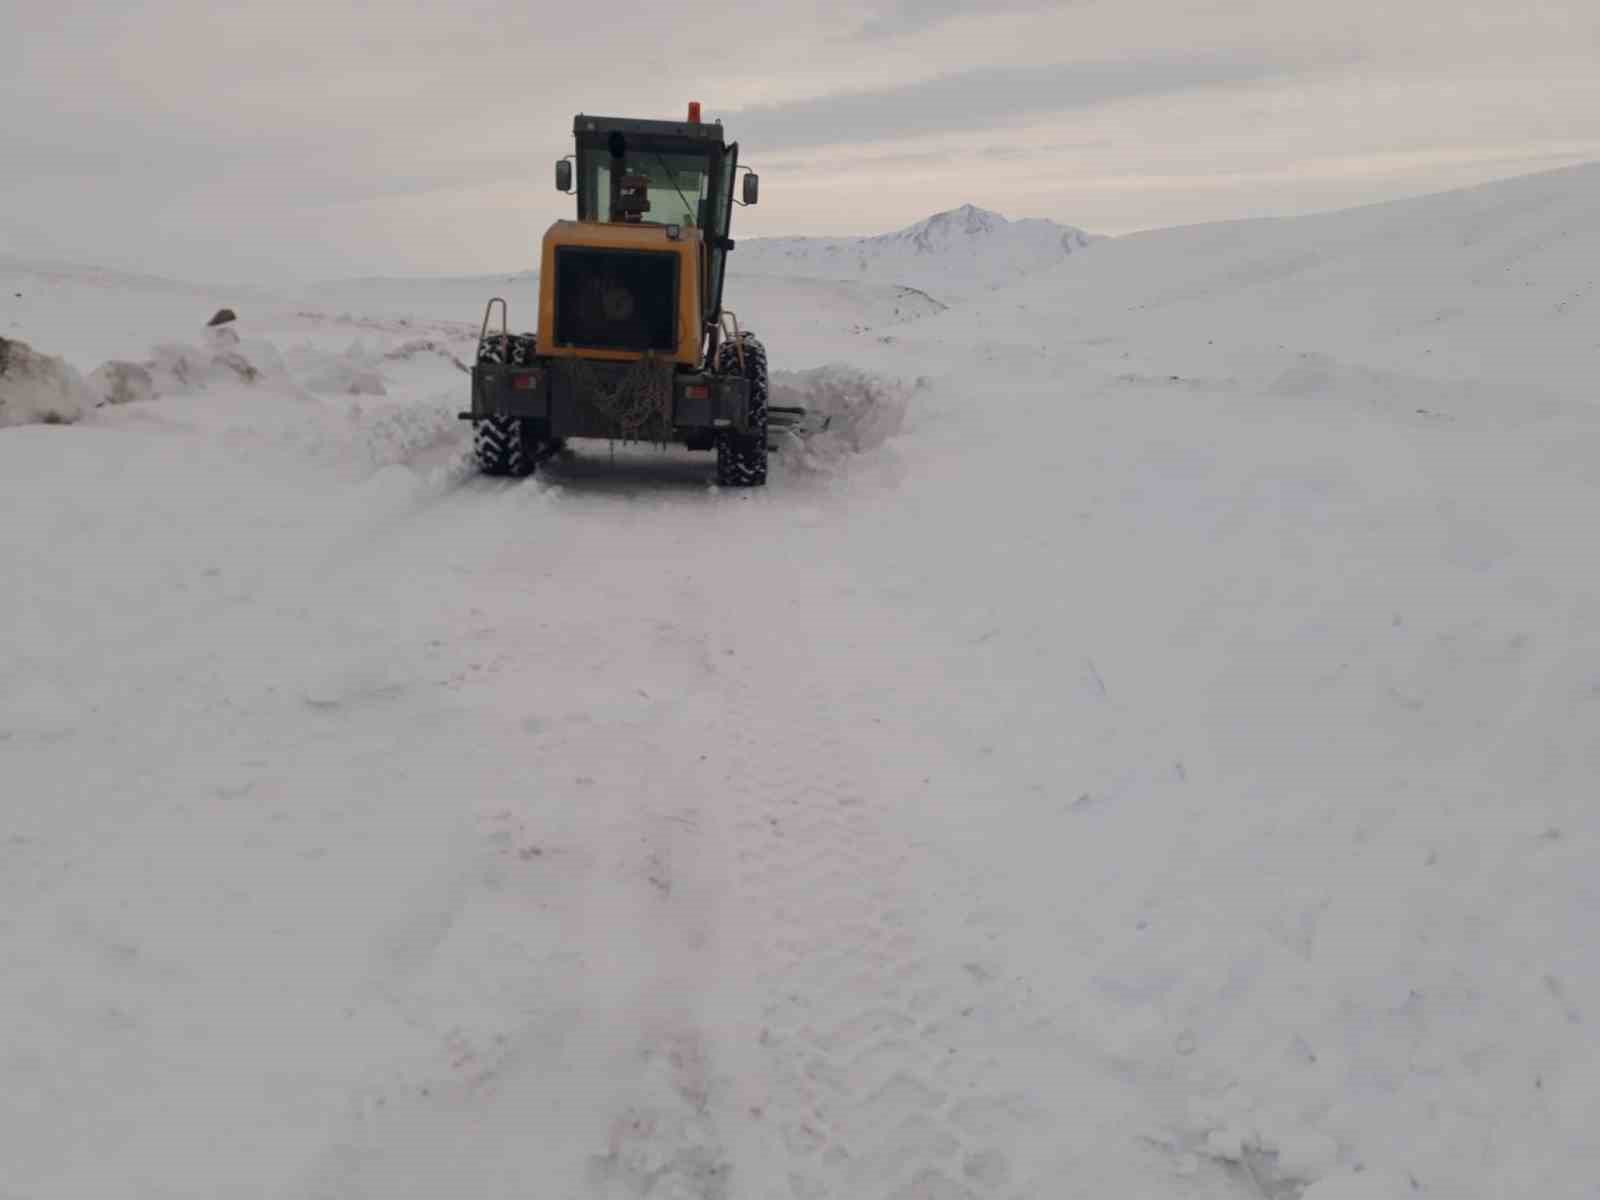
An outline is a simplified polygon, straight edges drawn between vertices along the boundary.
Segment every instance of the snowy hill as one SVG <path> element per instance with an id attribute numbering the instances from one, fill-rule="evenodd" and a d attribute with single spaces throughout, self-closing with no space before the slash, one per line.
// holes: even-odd
<path id="1" fill-rule="evenodd" d="M 0 265 L 0 331 L 84 363 L 121 353 L 135 330 L 160 343 L 161 398 L 96 410 L 79 426 L 0 428 L 0 771 L 1 1189 L 38 1200 L 117 1195 L 327 1197 L 956 1197 L 1155 1196 L 1186 1200 L 1472 1200 L 1587 1197 L 1600 1174 L 1594 864 L 1600 857 L 1600 580 L 1586 517 L 1600 508 L 1600 164 L 1369 209 L 1123 237 L 952 311 L 899 312 L 893 285 L 749 276 L 740 314 L 770 334 L 779 394 L 829 400 L 871 418 L 779 456 L 766 492 L 716 492 L 704 456 L 592 445 L 520 485 L 475 477 L 463 463 L 461 359 L 477 335 L 468 286 L 366 282 L 244 309 L 236 343 L 198 330 L 214 297 L 86 272 L 45 279 Z"/>
<path id="2" fill-rule="evenodd" d="M 870 238 L 776 238 L 741 241 L 732 259 L 732 276 L 772 276 L 851 280 L 916 287 L 945 303 L 1013 283 L 1037 271 L 1049 269 L 1086 248 L 1094 238 L 1078 229 L 1040 218 L 1010 221 L 998 214 L 968 205 L 930 217 L 899 231 Z"/>
<path id="3" fill-rule="evenodd" d="M 512 318 L 529 318 L 527 297 L 535 297 L 532 315 L 536 317 L 537 271 L 532 269 L 493 275 L 396 278 L 369 278 L 327 281 L 304 289 L 299 296 L 305 306 L 324 313 L 405 318 L 423 317 L 434 320 L 480 323 L 487 299 L 499 295 L 513 305 Z"/>
<path id="4" fill-rule="evenodd" d="M 1433 196 L 1289 220 L 1259 220 L 1156 231 L 1099 242 L 1093 254 L 1031 278 L 982 304 L 918 326 L 926 337 L 955 336 L 965 321 L 979 321 L 984 336 L 1041 353 L 1058 344 L 1118 375 L 1163 379 L 1175 373 L 1184 387 L 1211 391 L 1256 387 L 1309 395 L 1375 389 L 1397 405 L 1427 406 L 1444 389 L 1457 392 L 1454 420 L 1466 409 L 1483 418 L 1516 423 L 1539 411 L 1552 393 L 1588 398 L 1583 381 L 1594 377 L 1593 319 L 1600 302 L 1600 228 L 1592 215 L 1600 200 L 1600 163 Z"/>
<path id="5" fill-rule="evenodd" d="M 46 349 L 87 370 L 108 358 L 135 358 L 177 329 L 197 327 L 222 306 L 256 301 L 268 293 L 253 287 L 195 284 L 149 275 L 81 265 L 25 260 L 0 254 L 0 336 L 36 340 Z"/>

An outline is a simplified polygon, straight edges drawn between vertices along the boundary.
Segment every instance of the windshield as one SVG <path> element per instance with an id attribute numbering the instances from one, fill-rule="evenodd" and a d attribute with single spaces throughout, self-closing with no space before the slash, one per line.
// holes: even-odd
<path id="1" fill-rule="evenodd" d="M 624 177 L 638 177 L 645 180 L 648 206 L 639 219 L 647 222 L 702 227 L 708 223 L 707 205 L 709 157 L 703 154 L 665 152 L 645 147 L 629 147 L 621 159 L 615 159 L 604 149 L 584 150 L 580 152 L 585 215 L 600 221 L 612 220 L 612 173 L 617 170 Z"/>

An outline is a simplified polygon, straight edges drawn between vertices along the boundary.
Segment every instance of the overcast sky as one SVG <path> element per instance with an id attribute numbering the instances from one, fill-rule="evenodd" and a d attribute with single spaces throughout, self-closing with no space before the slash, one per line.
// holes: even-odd
<path id="1" fill-rule="evenodd" d="M 346 4 L 336 0 L 281 0 L 235 7 L 191 0 L 9 0 L 0 43 L 0 254 L 88 262 L 206 280 L 511 270 L 531 265 L 542 229 L 571 203 L 553 191 L 551 162 L 568 151 L 573 113 L 676 117 L 691 97 L 722 118 L 764 180 L 761 206 L 739 212 L 737 235 L 878 233 L 968 201 L 1014 216 L 1046 216 L 1102 233 L 1246 216 L 1289 214 L 1409 195 L 1600 158 L 1600 0 L 860 0 L 675 0 L 646 4 L 483 0 Z"/>

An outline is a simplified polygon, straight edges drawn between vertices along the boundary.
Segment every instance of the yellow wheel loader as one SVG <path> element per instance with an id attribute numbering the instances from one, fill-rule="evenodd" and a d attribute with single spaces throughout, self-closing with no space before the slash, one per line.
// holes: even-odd
<path id="1" fill-rule="evenodd" d="M 575 153 L 556 163 L 556 188 L 576 197 L 576 220 L 559 220 L 545 233 L 541 250 L 537 333 L 512 334 L 506 300 L 496 297 L 486 305 L 471 388 L 471 409 L 460 416 L 474 423 L 475 460 L 485 474 L 521 476 L 574 438 L 648 442 L 715 451 L 718 484 L 735 488 L 766 484 L 770 431 L 804 417 L 798 409 L 769 410 L 765 347 L 722 305 L 733 207 L 758 202 L 758 178 L 746 168 L 741 179 L 737 144 L 726 142 L 720 122 L 703 123 L 696 103 L 682 122 L 579 116 L 574 119 Z"/>

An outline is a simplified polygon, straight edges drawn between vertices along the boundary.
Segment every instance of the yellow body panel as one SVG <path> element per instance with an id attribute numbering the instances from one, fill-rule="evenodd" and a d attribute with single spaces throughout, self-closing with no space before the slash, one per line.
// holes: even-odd
<path id="1" fill-rule="evenodd" d="M 567 246 L 674 253 L 680 257 L 677 346 L 669 361 L 697 368 L 701 366 L 702 335 L 701 312 L 703 241 L 700 229 L 683 226 L 678 239 L 669 239 L 663 225 L 611 223 L 563 220 L 555 222 L 544 235 L 542 244 L 537 342 L 540 356 L 591 359 L 609 361 L 634 361 L 642 356 L 636 351 L 566 347 L 556 346 L 555 325 L 556 248 Z"/>

